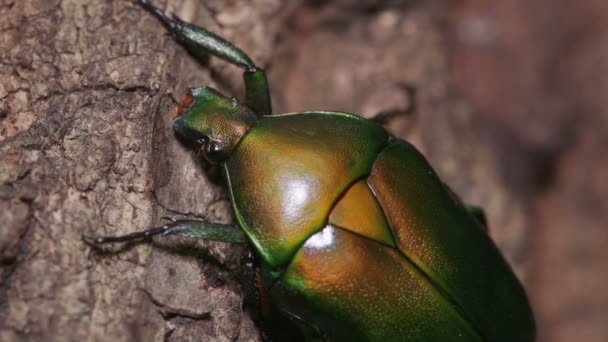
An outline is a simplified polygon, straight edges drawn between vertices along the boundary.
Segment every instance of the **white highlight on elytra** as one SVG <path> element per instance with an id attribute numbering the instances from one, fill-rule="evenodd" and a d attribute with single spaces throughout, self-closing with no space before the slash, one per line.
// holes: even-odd
<path id="1" fill-rule="evenodd" d="M 334 243 L 335 235 L 335 231 L 333 227 L 328 226 L 308 239 L 305 245 L 306 248 L 318 249 L 322 249 L 332 245 Z"/>
<path id="2" fill-rule="evenodd" d="M 290 208 L 298 209 L 303 207 L 308 203 L 310 194 L 309 193 L 309 189 L 310 185 L 308 181 L 299 177 L 295 177 L 284 183 L 284 188 L 282 192 L 283 199 L 283 203 L 288 203 Z"/>

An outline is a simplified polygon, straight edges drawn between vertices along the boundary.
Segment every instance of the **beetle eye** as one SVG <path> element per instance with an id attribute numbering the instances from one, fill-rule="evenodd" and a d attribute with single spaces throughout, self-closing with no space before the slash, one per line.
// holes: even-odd
<path id="1" fill-rule="evenodd" d="M 215 163 L 219 163 L 223 161 L 226 157 L 226 156 L 222 148 L 218 143 L 213 141 L 209 141 L 206 146 L 205 149 L 205 155 L 207 159 L 211 162 Z"/>

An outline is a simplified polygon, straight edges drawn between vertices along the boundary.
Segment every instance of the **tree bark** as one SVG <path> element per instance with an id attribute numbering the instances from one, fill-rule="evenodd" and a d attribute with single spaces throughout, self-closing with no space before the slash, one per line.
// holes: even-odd
<path id="1" fill-rule="evenodd" d="M 213 58 L 198 64 L 166 33 L 164 27 L 132 1 L 80 0 L 22 1 L 0 0 L 1 46 L 0 73 L 0 341 L 40 340 L 147 341 L 151 340 L 256 341 L 260 336 L 243 304 L 238 274 L 242 248 L 220 243 L 173 239 L 167 243 L 138 244 L 103 252 L 93 250 L 81 241 L 82 234 L 122 234 L 161 224 L 163 216 L 199 218 L 227 223 L 233 220 L 228 195 L 217 173 L 175 139 L 171 128 L 172 96 L 179 99 L 189 87 L 209 85 L 242 97 L 241 71 Z M 399 137 L 413 141 L 429 158 L 441 176 L 469 202 L 484 204 L 489 213 L 492 234 L 520 275 L 526 277 L 529 221 L 524 200 L 499 173 L 497 157 L 479 140 L 471 111 L 451 87 L 441 26 L 443 8 L 414 1 L 349 1 L 315 2 L 267 0 L 233 1 L 158 0 L 153 3 L 187 20 L 204 26 L 233 41 L 270 72 L 277 111 L 336 109 L 372 115 L 381 111 L 406 109 L 415 103 L 414 115 L 396 120 L 389 128 Z M 413 98 L 405 89 L 415 89 Z"/>
<path id="2" fill-rule="evenodd" d="M 0 340 L 154 340 L 190 338 L 200 340 L 257 340 L 257 332 L 248 316 L 241 308 L 241 295 L 235 272 L 242 249 L 219 243 L 204 243 L 199 254 L 182 247 L 176 253 L 142 244 L 104 255 L 83 244 L 82 234 L 122 234 L 162 223 L 160 217 L 187 215 L 215 221 L 231 221 L 230 206 L 225 188 L 209 180 L 191 153 L 175 141 L 171 128 L 171 93 L 179 98 L 188 86 L 211 85 L 226 89 L 233 85 L 223 76 L 212 76 L 209 67 L 196 63 L 174 42 L 157 20 L 131 1 L 1 1 L 0 10 L 2 33 L 0 100 L 2 104 L 0 159 L 1 208 L 1 237 Z M 155 4 L 188 20 L 206 25 L 247 49 L 262 65 L 267 61 L 278 22 L 286 8 L 279 1 L 237 2 L 230 3 L 187 1 L 155 1 Z"/>

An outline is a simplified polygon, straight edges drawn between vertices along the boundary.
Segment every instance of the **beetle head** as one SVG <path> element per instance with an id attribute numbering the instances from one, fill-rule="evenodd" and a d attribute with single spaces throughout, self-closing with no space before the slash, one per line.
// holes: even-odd
<path id="1" fill-rule="evenodd" d="M 257 119 L 256 114 L 246 106 L 239 104 L 236 99 L 227 98 L 212 88 L 191 88 L 192 105 L 174 122 L 174 128 L 178 135 L 190 142 L 195 143 L 200 146 L 205 156 L 210 162 L 217 163 L 221 162 L 227 158 Z"/>

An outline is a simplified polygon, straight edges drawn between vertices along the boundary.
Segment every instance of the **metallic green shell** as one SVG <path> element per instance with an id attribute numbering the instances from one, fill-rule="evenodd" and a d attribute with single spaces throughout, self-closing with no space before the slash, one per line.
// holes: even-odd
<path id="1" fill-rule="evenodd" d="M 261 256 L 271 267 L 288 263 L 301 245 L 311 236 L 325 226 L 329 213 L 337 199 L 351 183 L 368 174 L 377 155 L 386 144 L 387 134 L 383 128 L 372 122 L 350 114 L 330 112 L 311 112 L 262 117 L 248 132 L 225 163 L 225 168 L 237 219 Z"/>
<path id="2" fill-rule="evenodd" d="M 398 250 L 371 240 L 343 229 L 327 226 L 308 240 L 298 252 L 278 283 L 271 290 L 271 294 L 277 303 L 294 315 L 319 328 L 330 341 L 380 341 L 384 342 L 417 341 L 483 341 L 457 311 L 442 295 Z"/>
<path id="3" fill-rule="evenodd" d="M 407 340 L 454 341 L 533 341 L 535 332 L 534 321 L 523 289 L 489 237 L 462 205 L 449 193 L 422 155 L 402 140 L 388 143 L 388 134 L 374 123 L 348 114 L 325 112 L 314 112 L 262 117 L 243 139 L 225 165 L 237 219 L 271 272 L 268 291 L 281 310 L 302 319 L 334 340 L 397 341 Z M 349 215 L 349 211 L 369 210 L 362 203 L 377 203 L 382 216 L 370 212 L 369 217 Z"/>
<path id="4" fill-rule="evenodd" d="M 423 156 L 411 145 L 402 141 L 398 141 L 385 148 L 374 164 L 368 182 L 384 210 L 400 250 L 411 261 L 430 278 L 435 287 L 440 288 L 446 300 L 457 306 L 486 341 L 533 341 L 535 332 L 533 316 L 524 291 L 508 265 L 490 238 L 458 200 L 451 196 Z"/>

